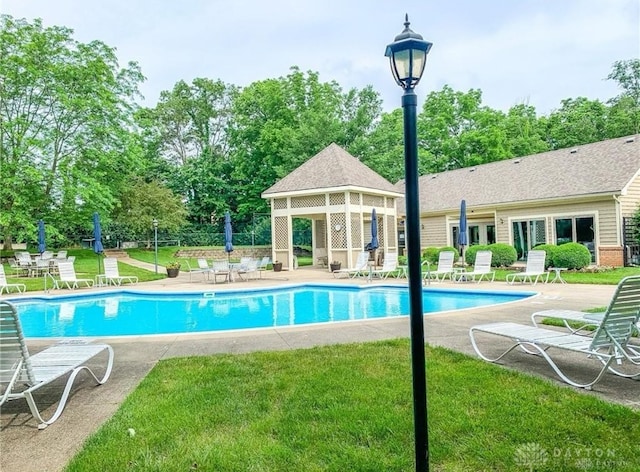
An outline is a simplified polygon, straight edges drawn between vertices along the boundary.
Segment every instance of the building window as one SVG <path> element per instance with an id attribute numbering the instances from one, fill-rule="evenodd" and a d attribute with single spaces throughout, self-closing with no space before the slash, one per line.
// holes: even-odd
<path id="1" fill-rule="evenodd" d="M 528 251 L 534 248 L 538 245 L 546 243 L 545 219 L 538 220 L 512 221 L 513 237 L 513 245 L 516 249 L 518 260 L 526 260 Z"/>
<path id="2" fill-rule="evenodd" d="M 571 217 L 569 218 L 559 218 L 555 220 L 556 244 L 561 245 L 570 242 L 574 242 L 585 245 L 591 254 L 591 261 L 595 263 L 595 229 L 593 217 Z"/>

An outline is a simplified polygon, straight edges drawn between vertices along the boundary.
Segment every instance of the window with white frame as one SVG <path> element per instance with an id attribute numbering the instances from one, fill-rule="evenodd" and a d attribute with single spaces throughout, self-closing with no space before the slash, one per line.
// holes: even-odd
<path id="1" fill-rule="evenodd" d="M 546 238 L 545 219 L 536 219 L 534 220 L 518 220 L 512 221 L 512 225 L 513 239 L 512 243 L 517 253 L 518 260 L 526 260 L 529 249 L 530 250 L 541 244 L 545 244 L 547 240 Z"/>
<path id="2" fill-rule="evenodd" d="M 582 244 L 590 250 L 592 262 L 595 262 L 595 228 L 594 217 L 584 216 L 578 217 L 561 217 L 554 220 L 555 233 L 556 241 L 556 245 L 560 245 L 571 242 Z"/>

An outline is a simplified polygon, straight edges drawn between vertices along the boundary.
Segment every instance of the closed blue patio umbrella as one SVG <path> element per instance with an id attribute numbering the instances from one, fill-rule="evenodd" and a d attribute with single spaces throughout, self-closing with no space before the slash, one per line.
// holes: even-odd
<path id="1" fill-rule="evenodd" d="M 228 258 L 230 259 L 230 254 L 233 250 L 232 237 L 232 230 L 230 213 L 227 211 L 225 214 L 224 228 L 225 250 L 228 254 Z"/>
<path id="2" fill-rule="evenodd" d="M 93 228 L 94 244 L 93 249 L 96 254 L 100 255 L 104 250 L 102 242 L 101 227 L 99 215 L 97 212 L 94 212 L 93 217 Z M 101 273 L 101 265 L 100 258 L 98 258 L 98 273 Z"/>
<path id="3" fill-rule="evenodd" d="M 44 222 L 41 218 L 38 222 L 38 252 L 41 254 L 45 252 L 46 248 L 45 226 Z"/>
<path id="4" fill-rule="evenodd" d="M 372 238 L 369 244 L 369 250 L 376 250 L 379 246 L 378 235 L 378 231 L 377 216 L 375 208 L 373 208 L 371 216 L 371 236 Z"/>
<path id="5" fill-rule="evenodd" d="M 461 259 L 464 265 L 464 252 L 465 248 L 468 244 L 467 229 L 466 202 L 464 199 L 461 201 L 460 212 L 460 221 L 459 226 L 458 241 L 457 241 L 460 248 Z"/>

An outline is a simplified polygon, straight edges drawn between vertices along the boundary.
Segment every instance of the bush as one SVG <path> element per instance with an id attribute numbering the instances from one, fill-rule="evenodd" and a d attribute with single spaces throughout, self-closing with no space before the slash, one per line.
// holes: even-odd
<path id="1" fill-rule="evenodd" d="M 426 247 L 422 252 L 422 260 L 426 260 L 430 263 L 436 263 L 438 259 L 439 255 L 439 251 L 438 248 L 434 247 Z"/>
<path id="2" fill-rule="evenodd" d="M 484 245 L 473 245 L 465 249 L 465 262 L 470 265 L 473 265 L 475 262 L 476 253 L 480 250 L 488 250 L 489 248 L 488 246 Z"/>
<path id="3" fill-rule="evenodd" d="M 502 243 L 495 243 L 488 246 L 488 248 L 492 253 L 492 267 L 508 267 L 512 265 L 517 259 L 517 253 L 516 249 L 512 246 L 508 244 Z"/>
<path id="4" fill-rule="evenodd" d="M 545 265 L 545 269 L 548 269 L 550 267 L 555 266 L 554 257 L 555 251 L 557 250 L 558 246 L 551 244 L 540 244 L 532 249 L 539 250 L 543 250 L 546 252 Z"/>
<path id="5" fill-rule="evenodd" d="M 556 267 L 561 267 L 569 269 L 581 269 L 588 266 L 591 262 L 591 255 L 589 250 L 582 244 L 572 242 L 557 246 L 553 252 L 553 265 Z"/>

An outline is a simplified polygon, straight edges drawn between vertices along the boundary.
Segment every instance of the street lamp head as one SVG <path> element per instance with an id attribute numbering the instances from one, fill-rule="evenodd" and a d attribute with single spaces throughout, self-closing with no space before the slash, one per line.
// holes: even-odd
<path id="1" fill-rule="evenodd" d="M 390 58 L 390 64 L 392 73 L 396 82 L 405 90 L 412 89 L 417 85 L 422 76 L 426 62 L 426 57 L 433 44 L 424 40 L 421 35 L 414 32 L 409 28 L 410 23 L 406 14 L 405 19 L 405 28 L 402 33 L 396 36 L 394 42 L 388 45 L 386 48 L 385 56 Z"/>
<path id="2" fill-rule="evenodd" d="M 155 218 L 153 218 L 152 223 L 154 228 L 157 228 L 158 226 L 158 220 Z"/>

